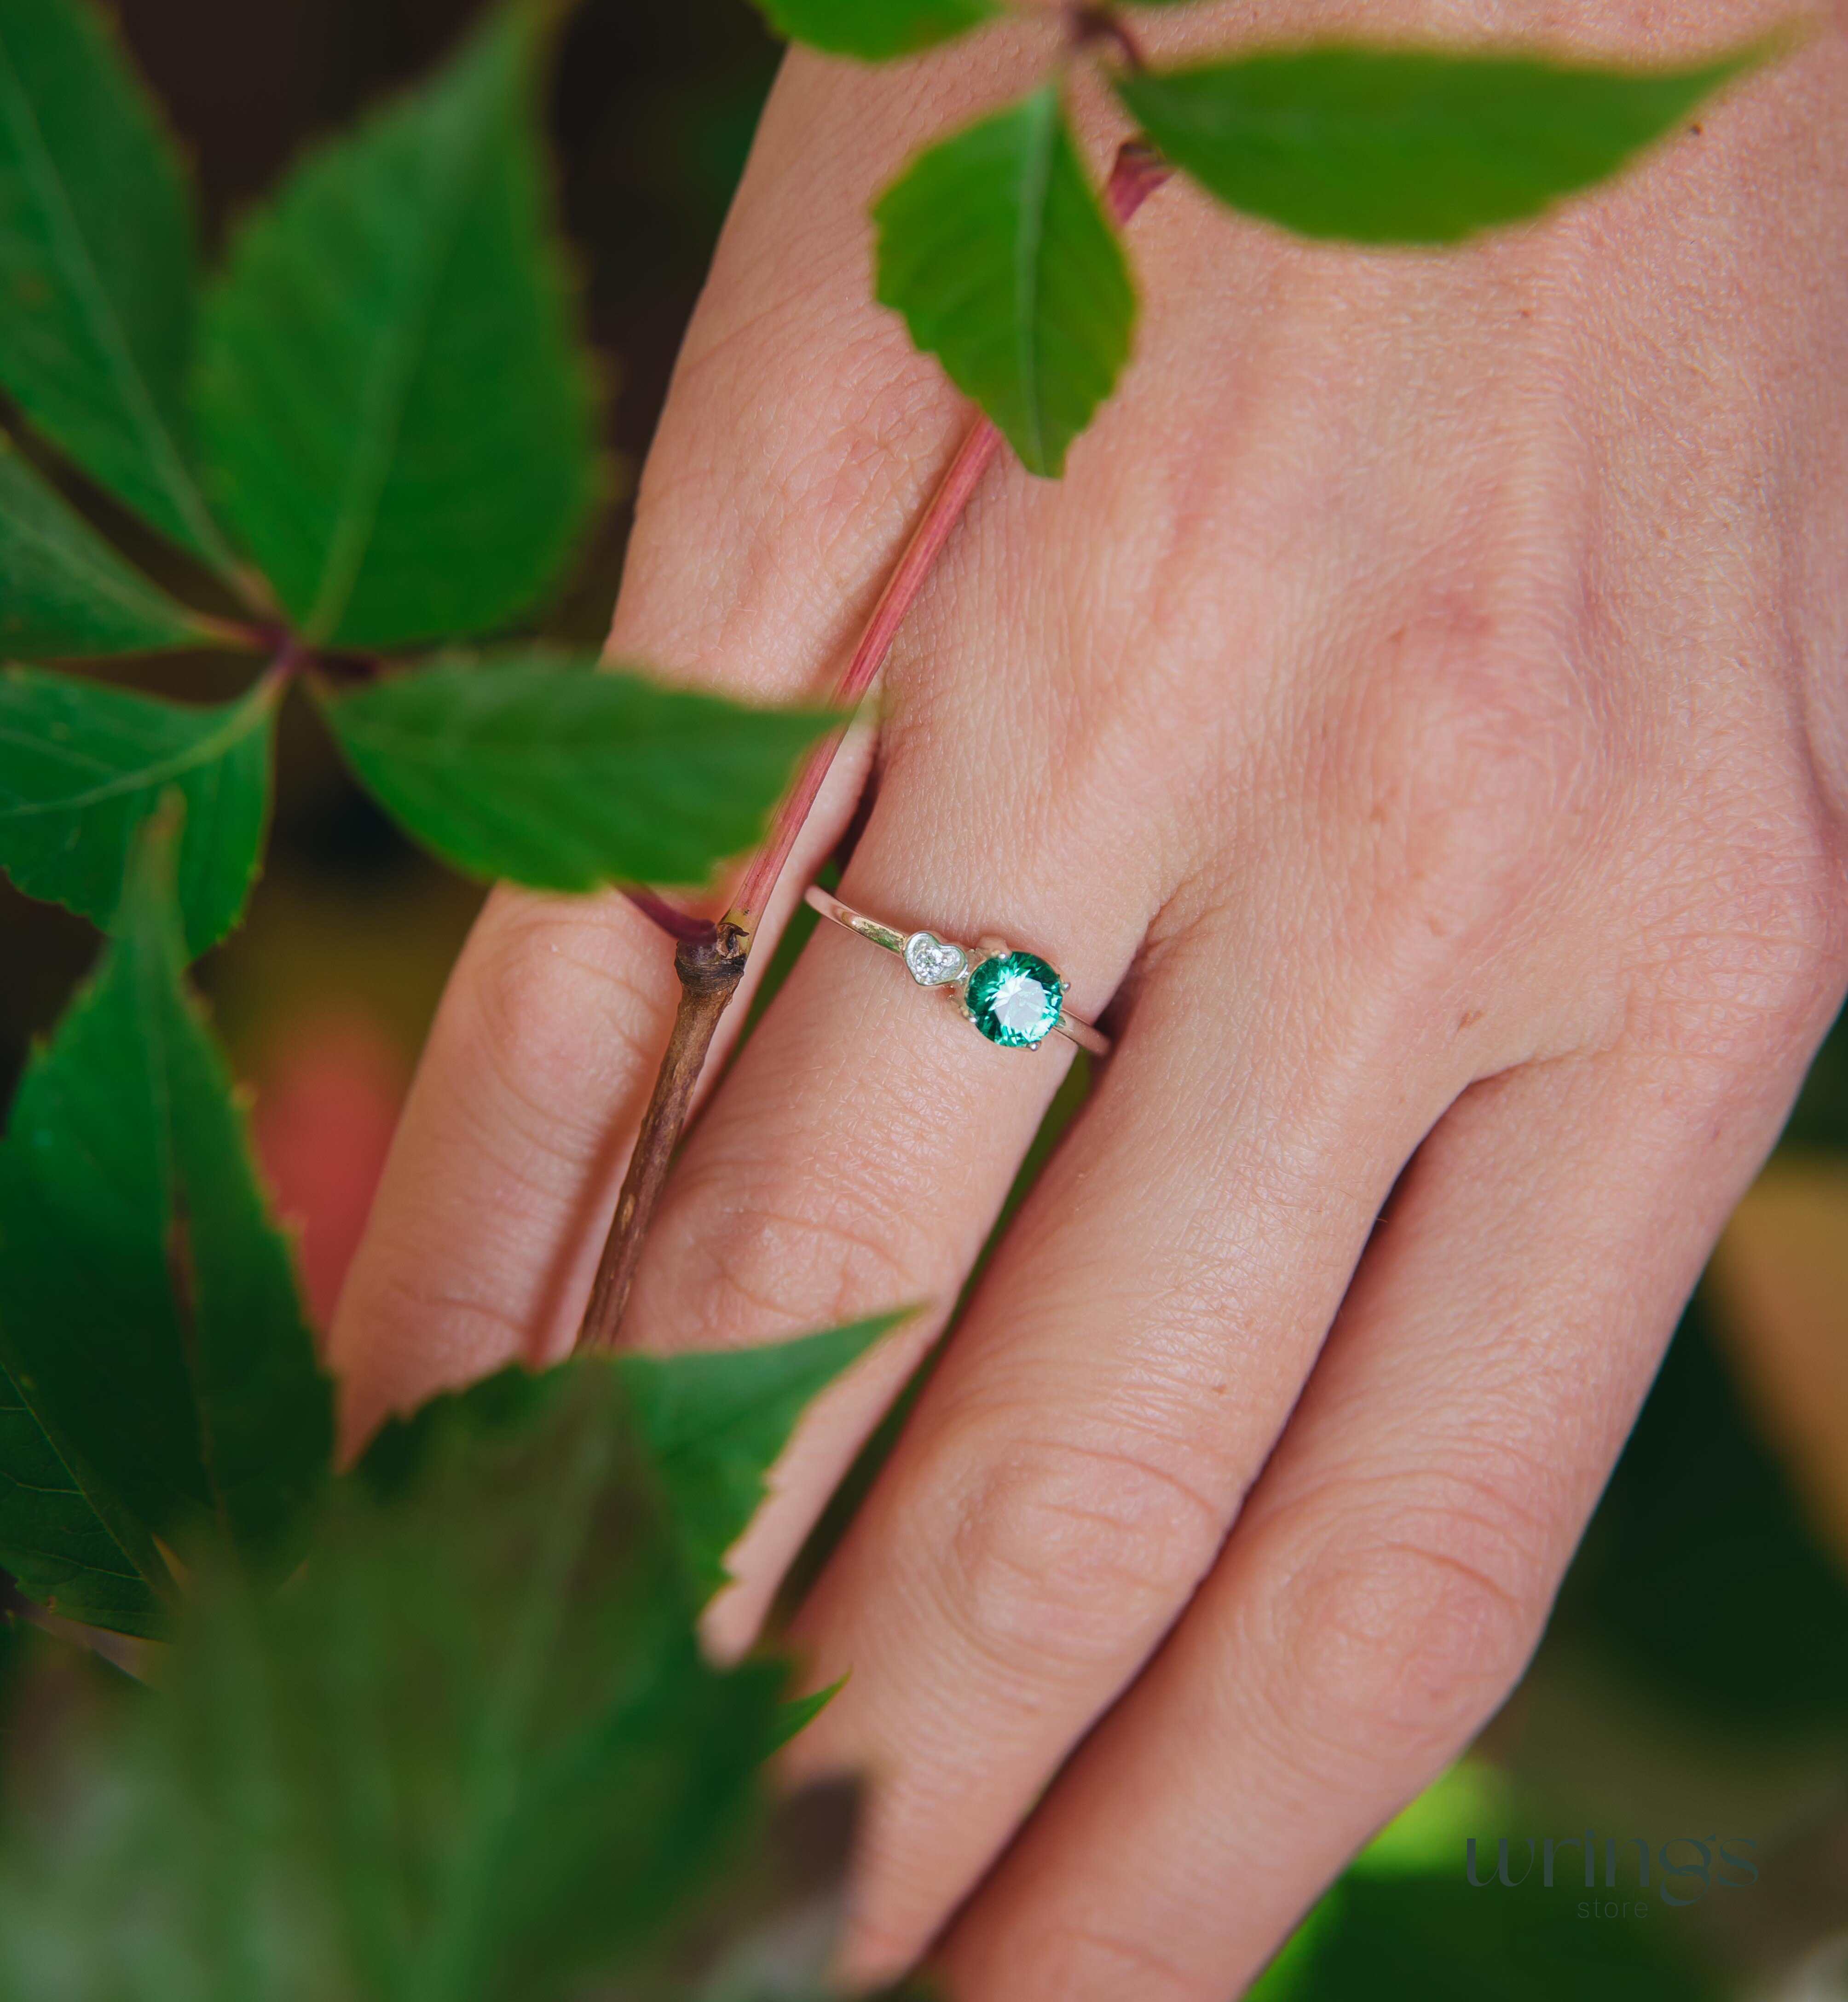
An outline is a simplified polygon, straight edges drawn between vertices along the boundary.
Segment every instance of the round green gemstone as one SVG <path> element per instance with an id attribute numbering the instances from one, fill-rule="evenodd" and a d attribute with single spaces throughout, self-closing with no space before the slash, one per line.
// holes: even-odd
<path id="1" fill-rule="evenodd" d="M 978 964 L 968 979 L 965 998 L 967 1010 L 977 1029 L 991 1041 L 1005 1047 L 1036 1047 L 1055 1027 L 1061 1014 L 1065 985 L 1051 965 L 1031 953 L 1016 951 L 993 956 Z"/>

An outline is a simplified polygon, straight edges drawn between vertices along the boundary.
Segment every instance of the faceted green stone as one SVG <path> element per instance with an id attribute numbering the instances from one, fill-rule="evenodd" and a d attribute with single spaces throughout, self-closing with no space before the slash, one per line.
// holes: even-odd
<path id="1" fill-rule="evenodd" d="M 1029 952 L 1013 951 L 983 961 L 969 977 L 965 996 L 968 1011 L 976 1027 L 991 1041 L 1005 1047 L 1033 1047 L 1041 1042 L 1058 1023 L 1065 985 L 1049 964 Z"/>

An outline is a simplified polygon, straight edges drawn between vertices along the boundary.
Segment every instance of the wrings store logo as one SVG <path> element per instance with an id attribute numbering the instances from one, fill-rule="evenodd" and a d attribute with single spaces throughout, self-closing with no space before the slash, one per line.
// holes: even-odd
<path id="1" fill-rule="evenodd" d="M 1605 1838 L 1601 1850 L 1594 1831 L 1588 1830 L 1581 1838 L 1499 1838 L 1493 1871 L 1487 1871 L 1476 1837 L 1466 1842 L 1466 1875 L 1472 1888 L 1518 1887 L 1531 1882 L 1538 1868 L 1539 1889 L 1578 1888 L 1581 1869 L 1585 1891 L 1651 1892 L 1668 1906 L 1690 1906 L 1714 1891 L 1737 1892 L 1756 1885 L 1761 1873 L 1751 1854 L 1759 1847 L 1756 1838 L 1679 1836 L 1654 1846 L 1645 1838 Z M 1621 1900 L 1582 1899 L 1578 1917 L 1647 1917 L 1648 1899 L 1630 1896 Z M 1577 1860 L 1566 1863 L 1565 1851 L 1578 1851 Z"/>

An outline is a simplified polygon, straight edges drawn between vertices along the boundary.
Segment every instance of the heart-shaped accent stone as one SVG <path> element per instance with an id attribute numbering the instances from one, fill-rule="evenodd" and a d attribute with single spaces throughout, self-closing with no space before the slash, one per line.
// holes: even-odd
<path id="1" fill-rule="evenodd" d="M 919 931 L 908 936 L 904 949 L 904 960 L 915 981 L 926 987 L 944 985 L 960 979 L 968 970 L 968 955 L 961 947 L 942 940 L 929 931 Z"/>

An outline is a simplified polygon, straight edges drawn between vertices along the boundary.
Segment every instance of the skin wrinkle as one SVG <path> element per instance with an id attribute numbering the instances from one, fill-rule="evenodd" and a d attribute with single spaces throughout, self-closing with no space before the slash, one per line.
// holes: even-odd
<path id="1" fill-rule="evenodd" d="M 1047 1943 L 1048 1959 L 1054 1968 L 1063 1965 L 1072 1971 L 1063 1977 L 1073 1982 L 1086 1980 L 1088 1986 L 1099 1992 L 1134 1995 L 1138 2002 L 1180 2002 L 1194 1992 L 1185 1969 L 1163 1956 L 1150 1942 L 1080 1929 L 1067 1930 Z M 1133 1988 L 1123 1986 L 1125 1979 L 1134 1983 Z"/>
<path id="2" fill-rule="evenodd" d="M 929 1296 L 919 1279 L 939 1259 L 908 1256 L 894 1248 L 890 1240 L 903 1220 L 891 1212 L 863 1207 L 863 1215 L 818 1216 L 804 1209 L 786 1212 L 766 1202 L 729 1202 L 717 1243 L 701 1240 L 694 1254 L 710 1267 L 703 1290 L 710 1303 L 699 1324 L 715 1335 L 736 1324 L 748 1328 L 767 1317 L 794 1331 L 853 1318 L 852 1301 L 873 1294 L 899 1300 Z M 793 1310 L 779 1309 L 765 1280 L 786 1278 L 793 1266 L 800 1275 L 804 1260 L 790 1255 L 793 1246 L 814 1266 L 828 1272 L 835 1285 L 835 1305 L 817 1323 L 811 1289 L 798 1285 L 794 1290 L 800 1304 Z M 724 1303 L 734 1299 L 757 1310 L 756 1314 L 728 1315 Z"/>
<path id="3" fill-rule="evenodd" d="M 1313 1640 L 1292 1626 L 1268 1636 L 1271 1654 L 1288 1661 L 1292 1672 L 1279 1672 L 1267 1700 L 1295 1727 L 1289 1756 L 1307 1766 L 1320 1754 L 1330 1774 L 1384 1740 L 1400 1755 L 1438 1754 L 1485 1723 L 1518 1679 L 1538 1640 L 1546 1610 L 1512 1591 L 1486 1569 L 1414 1539 L 1376 1539 L 1344 1548 L 1338 1563 L 1326 1564 L 1303 1592 L 1305 1628 L 1313 1624 Z"/>

